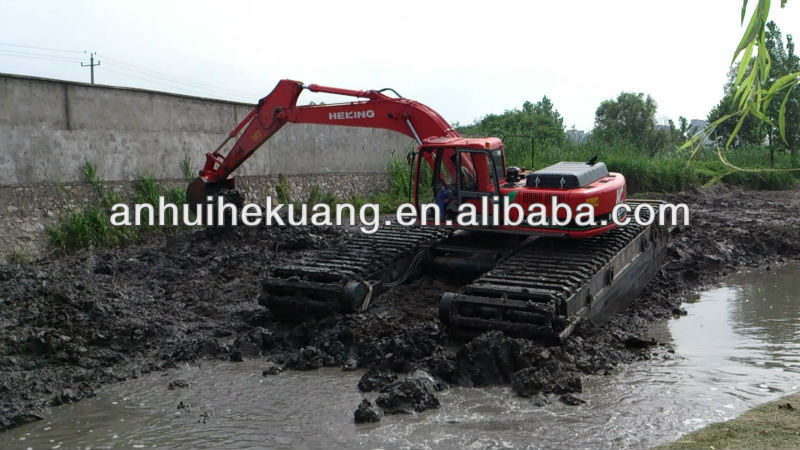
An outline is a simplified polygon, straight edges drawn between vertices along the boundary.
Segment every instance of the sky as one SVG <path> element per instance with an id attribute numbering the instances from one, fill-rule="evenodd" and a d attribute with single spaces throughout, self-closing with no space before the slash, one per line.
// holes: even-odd
<path id="1" fill-rule="evenodd" d="M 616 0 L 439 2 L 408 0 L 400 2 L 355 1 L 95 1 L 0 1 L 0 72 L 89 82 L 88 52 L 96 52 L 101 65 L 95 68 L 95 83 L 134 87 L 255 103 L 283 78 L 353 89 L 395 88 L 402 95 L 432 107 L 452 123 L 468 124 L 489 113 L 499 113 L 548 96 L 562 115 L 567 129 L 591 130 L 597 105 L 623 91 L 649 93 L 658 104 L 657 120 L 702 119 L 721 98 L 734 49 L 742 35 L 739 0 Z M 782 10 L 774 0 L 770 16 L 785 34 L 800 34 L 800 0 L 791 0 Z M 347 98 L 303 93 L 300 103 L 343 101 Z"/>

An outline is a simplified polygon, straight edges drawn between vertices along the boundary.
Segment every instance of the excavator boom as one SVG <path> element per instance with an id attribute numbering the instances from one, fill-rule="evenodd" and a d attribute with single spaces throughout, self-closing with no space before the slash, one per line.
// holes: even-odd
<path id="1" fill-rule="evenodd" d="M 423 104 L 400 97 L 391 97 L 380 91 L 353 90 L 329 87 L 313 84 L 306 86 L 299 81 L 281 80 L 271 93 L 262 99 L 229 134 L 228 138 L 214 151 L 206 154 L 206 162 L 199 175 L 202 182 L 207 184 L 222 183 L 229 179 L 234 171 L 262 145 L 287 123 L 319 124 L 341 126 L 379 128 L 395 131 L 413 138 L 421 144 L 424 139 L 435 137 L 459 137 L 458 133 L 436 112 Z M 309 105 L 297 106 L 297 100 L 304 89 L 317 93 L 327 93 L 366 99 L 347 103 L 324 105 Z M 226 155 L 221 154 L 225 146 L 232 138 L 237 140 Z M 194 199 L 196 204 L 205 200 L 204 192 L 198 192 L 202 197 Z"/>

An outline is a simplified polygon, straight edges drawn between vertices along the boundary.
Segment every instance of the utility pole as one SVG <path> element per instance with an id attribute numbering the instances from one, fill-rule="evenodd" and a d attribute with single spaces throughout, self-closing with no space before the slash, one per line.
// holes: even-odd
<path id="1" fill-rule="evenodd" d="M 90 55 L 90 63 L 85 65 L 82 61 L 81 63 L 81 67 L 90 67 L 91 79 L 91 84 L 94 84 L 94 67 L 100 65 L 99 59 L 95 65 L 94 58 L 95 52 L 91 52 Z"/>

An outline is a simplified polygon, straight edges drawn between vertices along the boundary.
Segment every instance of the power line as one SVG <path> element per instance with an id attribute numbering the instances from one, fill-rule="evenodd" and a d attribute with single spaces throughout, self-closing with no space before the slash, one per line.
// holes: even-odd
<path id="1" fill-rule="evenodd" d="M 194 85 L 200 87 L 213 89 L 219 91 L 229 92 L 234 94 L 251 96 L 252 93 L 235 89 L 224 88 L 210 84 L 197 81 L 194 81 L 157 71 L 144 67 L 125 62 L 115 58 L 110 57 L 104 54 L 100 54 L 108 63 L 110 61 L 115 64 L 118 68 L 128 70 L 139 73 L 139 74 L 159 78 L 168 81 L 173 81 L 181 84 Z"/>
<path id="2" fill-rule="evenodd" d="M 80 61 L 80 59 L 74 58 L 67 58 L 50 55 L 46 55 L 38 54 L 17 52 L 4 50 L 0 49 L 0 55 L 5 56 L 22 58 L 27 59 L 32 59 L 54 61 L 64 62 L 68 62 L 72 63 Z"/>
<path id="3" fill-rule="evenodd" d="M 256 97 L 247 92 L 217 87 L 200 83 L 196 83 L 178 78 L 174 78 L 163 76 L 154 75 L 142 70 L 134 69 L 122 66 L 109 61 L 104 58 L 109 66 L 128 73 L 136 74 L 141 80 L 176 86 L 180 88 L 196 91 L 212 91 L 229 96 Z"/>
<path id="4" fill-rule="evenodd" d="M 188 85 L 178 81 L 174 81 L 169 79 L 157 78 L 141 72 L 118 66 L 107 61 L 107 69 L 111 67 L 115 68 L 114 73 L 130 78 L 169 87 L 173 89 L 192 91 L 201 95 L 209 95 L 209 94 L 223 98 L 228 97 L 246 97 L 251 99 L 254 95 L 230 91 L 226 91 L 220 88 L 213 88 Z"/>
<path id="5" fill-rule="evenodd" d="M 105 71 L 116 74 L 121 76 L 167 87 L 176 90 L 190 91 L 193 95 L 217 97 L 223 98 L 228 94 L 222 95 L 218 93 L 209 93 L 207 89 L 205 91 L 194 88 L 179 85 L 172 83 L 154 80 L 141 77 L 118 71 L 105 66 L 104 72 Z"/>
<path id="6" fill-rule="evenodd" d="M 16 44 L 4 42 L 0 42 L 0 45 L 5 46 L 9 46 L 13 47 L 33 49 L 51 51 L 71 53 L 80 54 L 86 53 L 80 51 L 63 49 L 44 47 L 32 46 L 28 45 Z"/>
<path id="7" fill-rule="evenodd" d="M 88 52 L 64 49 L 0 42 L 0 56 L 49 61 L 67 62 L 71 63 L 80 62 L 82 67 L 90 67 L 90 79 L 94 85 L 94 67 L 99 66 L 100 62 L 95 60 L 95 56 L 101 56 L 106 63 L 103 67 L 109 72 L 125 77 L 166 87 L 172 89 L 190 91 L 197 95 L 206 96 L 210 95 L 222 98 L 228 97 L 251 98 L 258 98 L 259 96 L 252 93 L 240 90 L 221 87 L 206 83 L 185 79 L 116 59 L 103 54 L 90 53 L 89 63 L 85 64 L 82 58 L 62 54 L 42 53 L 46 52 L 58 52 L 84 55 Z M 1 48 L 4 46 L 35 50 L 39 51 L 16 50 L 8 48 Z M 112 66 L 115 70 L 107 67 Z"/>

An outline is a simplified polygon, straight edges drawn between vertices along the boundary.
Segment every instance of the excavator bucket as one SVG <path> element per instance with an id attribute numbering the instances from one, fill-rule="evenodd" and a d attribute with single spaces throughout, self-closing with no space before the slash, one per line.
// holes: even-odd
<path id="1" fill-rule="evenodd" d="M 201 204 L 207 201 L 206 187 L 207 183 L 202 179 L 198 177 L 188 185 L 186 192 L 186 200 L 188 204 L 193 205 Z"/>
<path id="2" fill-rule="evenodd" d="M 209 202 L 209 197 L 213 198 L 217 196 L 236 189 L 233 177 L 222 182 L 214 183 L 205 182 L 202 178 L 198 177 L 187 186 L 186 195 L 187 203 L 191 205 L 204 204 Z"/>
<path id="3" fill-rule="evenodd" d="M 234 204 L 237 208 L 241 208 L 244 203 L 244 195 L 234 189 L 234 182 L 233 177 L 219 183 L 207 183 L 201 178 L 197 178 L 187 187 L 186 194 L 187 203 L 190 205 L 210 205 L 203 208 L 203 223 L 207 225 L 226 226 L 230 223 L 230 212 L 223 212 L 221 223 L 213 205 L 217 203 L 216 197 L 222 197 L 224 202 Z"/>

